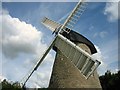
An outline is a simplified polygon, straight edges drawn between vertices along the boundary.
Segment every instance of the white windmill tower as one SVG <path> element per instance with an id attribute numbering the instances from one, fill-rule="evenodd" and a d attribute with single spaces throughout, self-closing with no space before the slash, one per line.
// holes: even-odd
<path id="1" fill-rule="evenodd" d="M 80 34 L 72 30 L 73 27 L 76 23 L 82 14 L 85 9 L 85 7 L 86 3 L 81 0 L 80 0 L 73 10 L 67 18 L 63 24 L 58 23 L 45 17 L 42 21 L 43 26 L 44 25 L 52 31 L 55 35 L 55 37 L 43 55 L 40 59 L 36 64 L 27 77 L 23 85 L 23 87 L 33 73 L 40 65 L 44 59 L 51 49 L 55 50 L 56 51 L 56 55 L 55 62 L 53 67 L 53 71 L 52 73 L 50 82 L 49 87 L 52 88 L 73 88 L 71 87 L 78 88 L 101 88 L 97 74 L 96 69 L 100 64 L 100 62 L 91 57 L 91 55 L 97 52 L 93 44 L 86 38 Z"/>

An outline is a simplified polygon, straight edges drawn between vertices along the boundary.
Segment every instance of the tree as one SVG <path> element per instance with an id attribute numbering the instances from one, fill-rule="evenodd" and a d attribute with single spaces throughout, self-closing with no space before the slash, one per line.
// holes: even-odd
<path id="1" fill-rule="evenodd" d="M 21 87 L 19 82 L 15 82 L 13 83 L 14 82 L 9 82 L 5 79 L 4 79 L 1 84 L 2 84 L 2 90 L 10 89 L 15 90 L 23 90 Z"/>
<path id="2" fill-rule="evenodd" d="M 104 90 L 118 90 L 120 87 L 119 82 L 120 84 L 120 71 L 118 71 L 118 73 L 113 74 L 115 73 L 112 74 L 109 70 L 105 73 L 106 74 L 99 77 L 101 85 L 103 89 Z"/>

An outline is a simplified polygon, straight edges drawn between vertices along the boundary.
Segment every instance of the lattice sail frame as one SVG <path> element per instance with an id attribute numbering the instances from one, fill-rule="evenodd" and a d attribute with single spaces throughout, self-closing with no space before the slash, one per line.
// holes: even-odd
<path id="1" fill-rule="evenodd" d="M 85 9 L 85 5 L 88 4 L 82 1 L 84 0 L 80 0 L 71 13 L 65 21 L 63 25 L 47 18 L 45 17 L 42 22 L 42 24 L 46 26 L 48 28 L 54 32 L 57 32 L 57 34 L 54 40 L 55 40 L 54 43 L 53 47 L 54 46 L 58 48 L 56 49 L 59 49 L 63 54 L 64 55 L 69 59 L 67 60 L 72 60 L 70 61 L 74 63 L 74 64 L 80 71 L 87 80 L 90 76 L 96 69 L 100 64 L 101 63 L 97 60 L 95 60 L 90 56 L 92 55 L 90 55 L 75 44 L 61 34 L 62 32 L 66 32 L 68 33 L 70 32 L 72 27 L 73 27 L 80 17 Z M 67 28 L 70 30 L 66 31 L 66 29 Z M 72 51 L 69 51 L 70 50 Z"/>
<path id="2" fill-rule="evenodd" d="M 91 57 L 92 56 L 88 54 L 88 53 L 78 46 L 62 35 L 60 34 L 58 34 L 56 38 L 56 40 L 54 46 L 56 46 L 58 50 L 59 49 L 63 54 L 64 55 L 69 59 L 67 60 L 70 60 L 74 65 L 74 66 L 78 68 L 79 70 L 87 80 L 90 76 L 96 69 L 100 64 L 100 62 Z"/>
<path id="3" fill-rule="evenodd" d="M 86 3 L 81 0 L 80 0 L 76 6 L 68 17 L 65 21 L 63 25 L 56 22 L 45 17 L 42 21 L 43 26 L 44 25 L 51 30 L 56 33 L 55 37 L 43 55 L 40 59 L 36 64 L 29 74 L 28 74 L 26 79 L 25 80 L 23 84 L 23 87 L 35 70 L 37 70 L 37 69 L 44 59 L 49 52 L 53 47 L 54 46 L 55 46 L 70 60 L 74 63 L 75 67 L 77 67 L 86 79 L 88 79 L 90 76 L 96 69 L 100 64 L 100 63 L 98 60 L 94 60 L 91 56 L 92 55 L 90 55 L 75 44 L 68 39 L 64 37 L 64 36 L 59 33 L 61 33 L 65 31 L 65 32 L 69 33 L 71 29 L 76 23 L 82 14 L 85 9 L 85 7 Z M 69 30 L 67 31 L 64 29 L 68 28 Z M 72 51 L 69 51 L 70 50 Z"/>
<path id="4" fill-rule="evenodd" d="M 70 30 L 68 31 L 65 30 L 66 27 L 72 29 L 79 19 L 80 17 L 83 13 L 86 8 L 87 3 L 83 1 L 86 1 L 84 0 L 80 0 L 70 14 L 65 21 L 61 27 L 60 31 L 58 32 L 60 32 L 64 31 L 68 33 L 70 32 Z"/>

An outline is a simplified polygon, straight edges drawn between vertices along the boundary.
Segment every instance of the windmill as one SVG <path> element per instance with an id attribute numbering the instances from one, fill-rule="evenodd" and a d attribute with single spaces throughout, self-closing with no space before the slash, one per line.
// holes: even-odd
<path id="1" fill-rule="evenodd" d="M 42 24 L 52 31 L 55 36 L 53 40 L 43 55 L 28 75 L 25 80 L 23 86 L 24 86 L 29 79 L 33 73 L 40 65 L 44 59 L 51 49 L 52 49 L 57 52 L 56 59 L 60 59 L 63 61 L 65 61 L 64 59 L 66 58 L 66 60 L 69 64 L 75 66 L 73 67 L 79 71 L 76 72 L 82 75 L 82 78 L 87 81 L 91 76 L 92 75 L 95 73 L 97 68 L 100 64 L 100 62 L 91 57 L 91 54 L 93 54 L 97 52 L 96 49 L 91 41 L 90 41 L 82 35 L 72 30 L 73 27 L 76 23 L 84 11 L 85 9 L 86 3 L 81 0 L 80 0 L 72 11 L 67 18 L 63 24 L 58 23 L 46 17 L 42 20 Z M 55 83 L 53 82 L 55 77 L 54 76 L 54 70 L 53 71 L 50 82 L 50 87 L 54 87 L 56 82 Z M 56 67 L 54 63 L 53 70 Z M 65 57 L 60 58 L 62 57 L 60 56 L 64 56 Z M 58 72 L 60 67 L 59 65 Z M 60 60 L 56 60 L 59 61 L 61 61 Z M 65 65 L 65 63 L 62 64 Z M 64 77 L 63 75 L 62 78 Z"/>

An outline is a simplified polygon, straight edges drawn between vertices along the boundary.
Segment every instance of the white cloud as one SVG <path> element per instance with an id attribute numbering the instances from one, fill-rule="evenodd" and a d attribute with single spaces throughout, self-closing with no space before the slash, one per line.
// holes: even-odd
<path id="1" fill-rule="evenodd" d="M 104 38 L 108 33 L 105 31 L 101 31 L 103 32 L 99 32 L 101 33 L 99 34 L 101 38 Z"/>
<path id="2" fill-rule="evenodd" d="M 51 54 L 51 51 L 50 54 L 49 53 L 45 59 L 38 68 L 37 71 L 35 71 L 29 80 L 28 83 L 26 83 L 27 86 L 31 88 L 37 87 L 36 86 L 36 85 L 43 88 L 44 87 L 48 87 L 50 78 L 51 77 L 52 69 L 54 61 L 54 57 L 53 56 L 55 55 Z M 28 65 L 34 66 L 39 59 L 33 60 L 28 59 L 26 60 L 25 60 L 23 65 L 25 68 L 29 68 L 30 66 Z"/>
<path id="3" fill-rule="evenodd" d="M 44 87 L 48 87 L 50 78 L 51 77 L 53 62 L 54 64 L 54 59 L 52 55 L 50 54 L 48 54 L 48 55 L 44 61 L 40 66 L 36 72 L 35 71 L 35 76 L 30 78 L 30 82 L 32 83 L 32 81 L 35 81 L 36 84 L 38 84 L 38 86 L 43 88 Z M 31 85 L 30 87 L 32 88 L 35 87 Z M 39 80 L 39 81 L 38 82 L 38 80 Z"/>
<path id="4" fill-rule="evenodd" d="M 118 67 L 116 70 L 115 68 L 115 73 L 119 71 Z"/>
<path id="5" fill-rule="evenodd" d="M 0 76 L 0 83 L 6 78 L 1 75 Z"/>
<path id="6" fill-rule="evenodd" d="M 89 28 L 90 31 L 94 30 L 94 26 L 92 24 Z"/>
<path id="7" fill-rule="evenodd" d="M 106 71 L 109 70 L 113 73 L 115 73 L 118 69 L 117 70 L 118 66 L 118 62 L 117 64 L 118 60 L 118 39 L 111 39 L 113 40 L 109 39 L 111 40 L 106 43 L 102 43 L 104 44 L 100 47 L 96 45 L 95 46 L 96 50 L 97 48 L 97 53 L 93 54 L 92 57 L 101 62 L 100 66 L 98 67 L 98 71 L 99 75 L 101 75 L 105 74 Z M 98 34 L 99 33 L 95 34 L 98 35 Z"/>
<path id="8" fill-rule="evenodd" d="M 97 32 L 93 34 L 93 38 L 98 37 L 103 38 L 107 36 L 108 32 L 104 31 L 102 31 L 98 33 L 99 32 Z"/>
<path id="9" fill-rule="evenodd" d="M 38 61 L 41 56 L 45 50 L 46 50 L 47 46 L 46 44 L 42 43 L 43 34 L 42 32 L 37 30 L 35 27 L 30 24 L 25 23 L 27 22 L 21 21 L 17 18 L 14 18 L 10 16 L 8 11 L 7 10 L 3 10 L 3 11 L 0 15 L 0 19 L 2 19 L 0 23 L 2 25 L 2 29 L 0 29 L 0 32 L 2 32 L 2 38 L 0 38 L 0 44 L 2 44 L 2 50 L 1 52 L 3 56 L 3 66 L 4 70 L 3 72 L 7 79 L 14 81 L 15 80 L 20 81 L 17 79 L 21 79 L 23 76 L 24 78 L 25 73 L 30 70 L 30 68 L 34 66 L 36 61 Z M 48 54 L 46 58 L 43 63 L 42 63 L 38 72 L 40 71 L 42 76 L 43 77 L 39 77 L 44 83 L 44 85 L 37 80 L 35 81 L 37 82 L 30 82 L 32 86 L 33 85 L 37 83 L 41 85 L 41 87 L 47 87 L 50 77 L 52 69 L 53 61 L 53 54 Z M 31 77 L 36 78 L 36 76 L 33 76 Z M 13 72 L 17 72 L 17 74 L 15 73 Z M 15 60 L 12 60 L 13 59 Z M 44 72 L 45 71 L 47 72 Z"/>
<path id="10" fill-rule="evenodd" d="M 2 51 L 5 56 L 10 58 L 14 58 L 18 56 L 21 53 L 35 54 L 38 53 L 40 48 L 42 49 L 44 49 L 40 51 L 44 51 L 44 50 L 46 47 L 46 45 L 41 43 L 40 41 L 41 41 L 43 34 L 30 24 L 26 24 L 24 21 L 20 21 L 18 18 L 14 18 L 12 17 L 8 14 L 3 14 L 2 19 L 2 23 L 1 21 L 2 27 L 2 41 L 1 39 L 2 43 L 3 49 Z"/>
<path id="11" fill-rule="evenodd" d="M 99 47 L 95 45 L 96 50 L 97 48 L 97 53 L 93 54 L 93 57 L 98 60 L 102 61 L 102 55 L 101 51 Z"/>
<path id="12" fill-rule="evenodd" d="M 107 4 L 106 2 L 105 11 L 104 9 L 104 14 L 108 16 L 107 17 L 110 22 L 113 22 L 119 19 L 118 18 L 120 18 L 120 17 L 118 17 L 118 3 L 116 2 L 108 2 Z"/>
<path id="13" fill-rule="evenodd" d="M 112 39 L 114 40 L 109 41 L 102 46 L 101 50 L 103 58 L 104 66 L 104 67 L 99 69 L 100 71 L 100 73 L 101 71 L 103 75 L 104 73 L 105 72 L 108 70 L 111 70 L 111 72 L 115 72 L 116 70 L 114 69 L 118 68 L 118 40 L 116 39 Z"/>
<path id="14" fill-rule="evenodd" d="M 104 56 L 103 56 L 101 51 L 99 47 L 95 45 L 96 50 L 97 48 L 97 53 L 93 54 L 92 57 L 97 60 L 101 62 L 100 67 L 99 65 L 98 71 L 99 75 L 104 74 L 104 72 L 103 72 L 106 68 L 107 66 L 104 61 Z"/>

